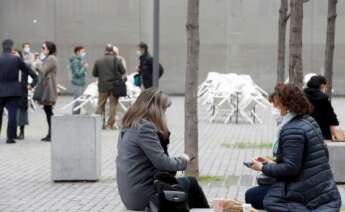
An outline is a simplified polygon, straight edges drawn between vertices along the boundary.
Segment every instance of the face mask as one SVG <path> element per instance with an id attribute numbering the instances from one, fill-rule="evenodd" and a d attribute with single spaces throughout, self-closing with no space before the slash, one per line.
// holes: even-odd
<path id="1" fill-rule="evenodd" d="M 30 53 L 30 47 L 26 47 L 23 49 L 25 53 Z"/>
<path id="2" fill-rule="evenodd" d="M 39 58 L 42 62 L 46 57 L 46 55 L 42 52 L 41 51 Z"/>
<path id="3" fill-rule="evenodd" d="M 80 55 L 81 60 L 82 59 L 85 59 L 87 54 L 86 52 L 82 52 Z"/>
<path id="4" fill-rule="evenodd" d="M 137 57 L 138 57 L 142 56 L 142 52 L 138 50 L 136 52 Z"/>
<path id="5" fill-rule="evenodd" d="M 272 106 L 271 112 L 273 116 L 276 120 L 278 122 L 280 122 L 282 118 L 281 114 L 281 110 L 277 108 L 273 107 Z"/>

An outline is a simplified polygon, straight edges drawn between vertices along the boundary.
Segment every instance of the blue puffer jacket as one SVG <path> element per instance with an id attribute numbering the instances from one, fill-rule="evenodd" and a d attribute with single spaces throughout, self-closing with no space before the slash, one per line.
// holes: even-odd
<path id="1" fill-rule="evenodd" d="M 321 131 L 318 125 L 311 116 L 307 115 L 297 117 L 285 125 L 282 129 L 279 136 L 279 145 L 277 155 L 277 164 L 268 164 L 263 166 L 263 173 L 269 176 L 277 178 L 278 182 L 272 185 L 268 193 L 265 197 L 264 202 L 265 209 L 269 211 L 285 211 L 302 212 L 306 211 L 321 212 L 336 212 L 340 210 L 341 204 L 341 198 L 334 179 L 328 160 L 328 152 L 327 148 L 323 143 L 323 139 Z"/>

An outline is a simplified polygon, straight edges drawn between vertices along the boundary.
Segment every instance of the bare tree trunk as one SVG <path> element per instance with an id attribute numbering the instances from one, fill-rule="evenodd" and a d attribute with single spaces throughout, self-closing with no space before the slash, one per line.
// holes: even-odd
<path id="1" fill-rule="evenodd" d="M 290 16 L 290 40 L 289 44 L 290 48 L 289 59 L 289 77 L 290 83 L 295 83 L 298 87 L 302 88 L 303 80 L 303 73 L 302 50 L 302 42 L 303 20 L 303 0 L 290 0 L 291 15 Z"/>
<path id="2" fill-rule="evenodd" d="M 187 11 L 187 21 L 186 25 L 187 35 L 187 62 L 185 88 L 185 152 L 190 156 L 196 158 L 187 166 L 187 174 L 194 176 L 199 176 L 198 151 L 198 119 L 197 96 L 198 81 L 199 61 L 199 48 L 200 44 L 199 35 L 199 0 L 188 0 Z"/>
<path id="3" fill-rule="evenodd" d="M 281 0 L 281 6 L 279 12 L 280 16 L 279 17 L 279 23 L 278 42 L 278 51 L 277 70 L 277 82 L 284 82 L 285 76 L 285 64 L 286 44 L 286 30 L 287 22 L 289 18 L 288 13 L 288 0 Z"/>
<path id="4" fill-rule="evenodd" d="M 328 86 L 327 93 L 331 99 L 332 91 L 333 71 L 333 64 L 334 50 L 335 44 L 334 46 L 335 38 L 335 29 L 337 12 L 336 11 L 337 4 L 337 0 L 328 0 L 328 10 L 327 31 L 326 45 L 325 52 L 325 62 L 324 66 L 325 70 L 325 78 L 326 76 Z"/>

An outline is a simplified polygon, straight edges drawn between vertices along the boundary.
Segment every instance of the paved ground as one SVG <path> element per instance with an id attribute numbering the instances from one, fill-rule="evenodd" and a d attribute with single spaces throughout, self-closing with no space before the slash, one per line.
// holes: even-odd
<path id="1" fill-rule="evenodd" d="M 47 211 L 123 211 L 123 206 L 118 196 L 115 179 L 115 164 L 117 136 L 117 131 L 102 131 L 102 177 L 100 181 L 95 183 L 55 183 L 51 182 L 50 165 L 50 144 L 40 142 L 40 138 L 46 135 L 46 127 L 43 112 L 30 113 L 31 124 L 27 130 L 27 139 L 14 145 L 5 145 L 4 133 L 1 134 L 0 149 L 0 211 L 30 212 Z M 275 125 L 269 111 L 259 110 L 258 112 L 264 120 L 264 124 L 249 125 L 245 124 L 222 124 L 221 122 L 210 124 L 204 109 L 200 109 L 200 161 L 201 173 L 203 177 L 202 184 L 209 199 L 220 197 L 229 197 L 243 200 L 245 190 L 254 183 L 254 172 L 244 167 L 242 161 L 248 160 L 258 155 L 270 155 L 270 149 L 268 145 L 275 135 Z M 170 147 L 171 154 L 177 154 L 183 152 L 183 97 L 173 97 L 173 105 L 168 112 L 168 119 L 172 134 L 172 143 Z M 345 99 L 334 99 L 334 105 L 342 124 L 345 124 L 345 112 L 342 107 L 345 103 Z M 61 113 L 61 104 L 68 102 L 70 98 L 62 97 L 57 108 L 57 113 Z M 344 200 L 345 194 L 345 186 L 338 186 Z"/>

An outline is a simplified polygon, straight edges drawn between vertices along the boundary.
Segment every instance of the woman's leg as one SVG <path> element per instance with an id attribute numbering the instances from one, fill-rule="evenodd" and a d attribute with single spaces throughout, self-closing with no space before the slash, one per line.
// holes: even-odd
<path id="1" fill-rule="evenodd" d="M 80 86 L 73 85 L 73 98 L 74 100 L 78 98 L 82 95 L 82 87 Z M 79 115 L 81 110 L 79 109 L 75 111 L 74 112 L 74 108 L 78 107 L 80 104 L 80 102 L 78 101 L 76 102 L 75 102 L 72 108 L 72 114 L 75 115 Z"/>
<path id="2" fill-rule="evenodd" d="M 192 177 L 183 177 L 177 179 L 178 183 L 188 195 L 188 203 L 190 208 L 210 208 L 209 203 L 208 205 L 207 199 L 201 187 L 197 181 L 196 178 Z"/>
<path id="3" fill-rule="evenodd" d="M 53 106 L 49 105 L 44 105 L 43 109 L 44 109 L 45 112 L 48 125 L 48 134 L 45 139 L 42 140 L 49 141 L 50 141 L 51 133 L 51 117 L 53 114 Z"/>
<path id="4" fill-rule="evenodd" d="M 264 198 L 266 195 L 270 187 L 271 186 L 258 186 L 251 188 L 245 192 L 245 201 L 250 204 L 256 209 L 262 210 L 264 209 L 263 202 Z"/>
<path id="5" fill-rule="evenodd" d="M 20 132 L 18 138 L 19 140 L 23 140 L 24 138 L 24 127 L 26 126 L 20 126 Z"/>

